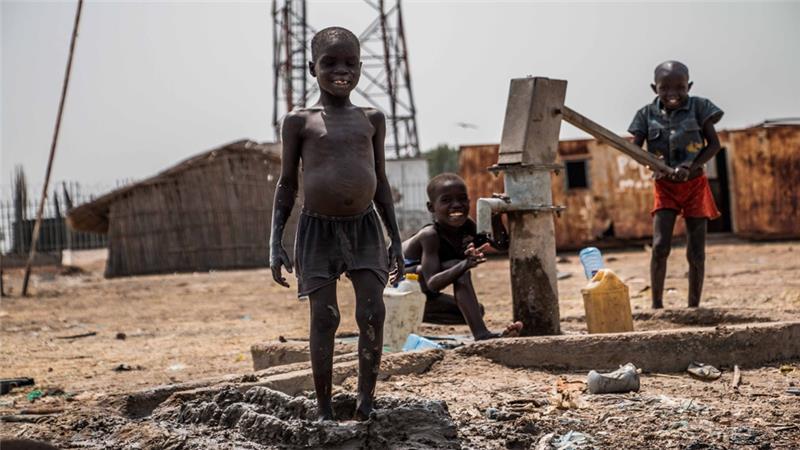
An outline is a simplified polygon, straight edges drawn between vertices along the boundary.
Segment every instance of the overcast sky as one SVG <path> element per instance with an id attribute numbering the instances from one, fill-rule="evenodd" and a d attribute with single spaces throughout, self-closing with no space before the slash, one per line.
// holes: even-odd
<path id="1" fill-rule="evenodd" d="M 677 59 L 688 64 L 694 84 L 693 94 L 710 98 L 727 112 L 718 128 L 740 128 L 770 118 L 800 116 L 800 26 L 800 3 L 625 3 L 603 4 L 512 2 L 406 2 L 403 6 L 421 147 L 427 149 L 439 144 L 498 143 L 510 78 L 531 75 L 568 79 L 567 104 L 611 129 L 624 133 L 636 109 L 653 100 L 650 88 L 653 67 L 665 59 Z M 84 9 L 54 171 L 54 180 L 76 180 L 85 185 L 109 185 L 118 179 L 147 177 L 191 155 L 240 138 L 272 141 L 272 25 L 269 2 L 147 2 L 87 1 Z M 22 164 L 33 185 L 43 179 L 65 66 L 76 2 L 45 3 L 3 1 L 0 10 L 2 31 L 0 184 L 6 192 L 15 165 Z M 333 25 L 346 26 L 358 34 L 373 20 L 373 10 L 362 2 L 308 1 L 309 22 L 317 29 Z M 581 137 L 581 132 L 565 125 L 561 137 Z M 457 121 L 475 124 L 477 129 L 458 128 Z"/>

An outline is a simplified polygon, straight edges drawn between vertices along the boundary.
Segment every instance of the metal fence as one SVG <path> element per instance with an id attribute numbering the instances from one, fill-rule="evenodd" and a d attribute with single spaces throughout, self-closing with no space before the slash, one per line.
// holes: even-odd
<path id="1" fill-rule="evenodd" d="M 95 195 L 82 193 L 79 183 L 63 183 L 62 187 L 49 195 L 45 203 L 37 245 L 37 252 L 50 253 L 57 253 L 63 250 L 94 249 L 107 247 L 107 235 L 73 231 L 66 225 L 66 210 L 73 205 L 78 205 L 93 200 Z M 38 198 L 30 199 L 25 196 L 15 198 L 11 196 L 0 200 L 0 253 L 22 255 L 29 253 L 39 202 Z"/>

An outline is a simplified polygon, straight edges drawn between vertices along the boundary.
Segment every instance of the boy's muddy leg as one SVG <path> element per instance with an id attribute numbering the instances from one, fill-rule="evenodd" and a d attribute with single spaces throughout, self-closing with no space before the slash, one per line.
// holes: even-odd
<path id="1" fill-rule="evenodd" d="M 385 310 L 383 299 L 384 284 L 375 274 L 368 270 L 358 270 L 349 273 L 354 286 L 356 299 L 356 321 L 359 328 L 359 340 L 358 344 L 359 360 L 359 371 L 356 416 L 357 420 L 366 420 L 373 409 L 373 402 L 382 351 Z"/>
<path id="2" fill-rule="evenodd" d="M 340 319 L 336 295 L 336 283 L 330 283 L 309 295 L 311 313 L 310 336 L 310 355 L 319 414 L 320 418 L 324 420 L 334 420 L 331 403 L 332 387 L 332 370 L 335 333 L 338 327 Z"/>
<path id="3" fill-rule="evenodd" d="M 471 281 L 471 276 L 468 270 L 456 280 L 453 285 L 455 300 L 474 338 L 478 340 L 488 337 L 494 336 L 487 328 L 483 320 L 481 308 Z"/>
<path id="4" fill-rule="evenodd" d="M 704 279 L 705 245 L 707 225 L 707 218 L 686 218 L 687 240 L 687 259 L 689 266 L 689 284 L 688 307 L 698 307 L 700 302 L 703 287 Z"/>
<path id="5" fill-rule="evenodd" d="M 652 302 L 652 308 L 656 309 L 663 308 L 663 292 L 667 266 L 667 262 L 671 249 L 671 243 L 674 226 L 677 216 L 677 211 L 669 209 L 662 209 L 655 212 L 653 230 L 653 243 L 650 268 L 651 276 Z"/>

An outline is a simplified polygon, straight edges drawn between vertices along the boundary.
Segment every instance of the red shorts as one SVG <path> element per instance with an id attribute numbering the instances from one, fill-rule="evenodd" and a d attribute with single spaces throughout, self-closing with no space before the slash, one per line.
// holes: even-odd
<path id="1" fill-rule="evenodd" d="M 702 175 L 686 182 L 675 182 L 663 180 L 655 180 L 655 199 L 652 214 L 661 209 L 671 209 L 676 210 L 685 217 L 696 218 L 707 218 L 711 220 L 718 218 L 721 214 L 717 208 L 706 175 Z"/>

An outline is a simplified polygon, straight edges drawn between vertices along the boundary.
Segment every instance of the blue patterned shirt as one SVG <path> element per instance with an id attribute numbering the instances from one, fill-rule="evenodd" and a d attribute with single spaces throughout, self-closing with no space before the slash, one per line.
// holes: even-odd
<path id="1" fill-rule="evenodd" d="M 708 99 L 693 96 L 688 98 L 685 104 L 676 110 L 670 111 L 666 110 L 658 97 L 650 104 L 638 110 L 628 130 L 631 134 L 645 136 L 648 151 L 660 157 L 671 167 L 677 167 L 684 163 L 691 163 L 697 155 L 706 145 L 705 139 L 702 131 L 704 125 L 710 120 L 715 124 L 720 120 L 724 113 Z"/>

